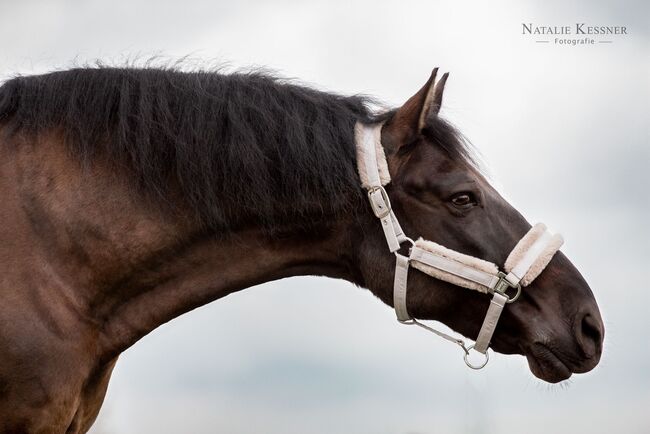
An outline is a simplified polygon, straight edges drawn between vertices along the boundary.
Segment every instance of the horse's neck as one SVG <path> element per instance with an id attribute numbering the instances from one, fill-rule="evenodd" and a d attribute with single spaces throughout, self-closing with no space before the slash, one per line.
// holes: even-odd
<path id="1" fill-rule="evenodd" d="M 282 242 L 269 240 L 259 230 L 249 230 L 229 240 L 219 241 L 211 239 L 195 241 L 176 256 L 168 260 L 154 271 L 148 270 L 136 271 L 137 288 L 116 287 L 109 297 L 100 296 L 104 304 L 96 307 L 96 315 L 104 318 L 104 342 L 102 346 L 112 353 L 121 351 L 158 326 L 186 312 L 232 293 L 251 286 L 280 278 L 299 275 L 321 275 L 355 280 L 349 273 L 351 267 L 342 254 L 346 248 L 346 238 L 337 235 L 324 237 L 316 241 L 305 242 L 296 240 Z"/>
<path id="2" fill-rule="evenodd" d="M 16 162 L 0 176 L 16 183 L 5 183 L 5 196 L 15 198 L 14 209 L 5 208 L 9 223 L 0 230 L 6 242 L 15 237 L 23 257 L 24 270 L 15 270 L 17 287 L 30 274 L 39 282 L 47 282 L 48 288 L 41 288 L 35 298 L 40 305 L 61 312 L 61 319 L 77 325 L 69 328 L 77 330 L 81 323 L 96 330 L 97 353 L 108 360 L 160 325 L 188 311 L 239 290 L 264 282 L 289 276 L 313 274 L 357 280 L 349 271 L 355 268 L 351 263 L 350 222 L 332 221 L 310 233 L 273 239 L 259 229 L 252 228 L 221 239 L 201 233 L 191 219 L 164 217 L 160 210 L 145 206 L 127 182 L 115 177 L 99 163 L 85 173 L 69 159 L 61 141 L 51 136 L 48 143 L 20 148 L 8 157 Z M 29 283 L 24 283 L 23 293 L 30 291 Z"/>

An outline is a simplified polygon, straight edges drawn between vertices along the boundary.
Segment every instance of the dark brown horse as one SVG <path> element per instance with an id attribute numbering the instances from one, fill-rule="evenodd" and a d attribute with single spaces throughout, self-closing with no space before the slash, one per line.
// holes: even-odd
<path id="1" fill-rule="evenodd" d="M 0 90 L 0 433 L 84 433 L 90 428 L 101 406 L 111 373 L 119 354 L 160 325 L 194 308 L 256 284 L 295 275 L 319 275 L 345 279 L 367 289 L 391 306 L 394 258 L 386 249 L 383 234 L 365 198 L 356 169 L 354 122 L 383 122 L 382 139 L 393 181 L 386 189 L 405 232 L 499 264 L 531 225 L 491 187 L 476 169 L 458 133 L 438 116 L 438 104 L 425 104 L 432 79 L 399 109 L 374 117 L 363 98 L 324 93 L 261 74 L 182 73 L 174 70 L 82 69 L 11 79 Z M 535 376 L 555 383 L 593 368 L 600 359 L 604 329 L 591 289 L 566 257 L 559 253 L 516 303 L 507 307 L 491 343 L 496 352 L 525 355 Z M 440 320 L 465 336 L 475 339 L 490 298 L 414 272 L 409 277 L 408 311 L 416 318 Z"/>

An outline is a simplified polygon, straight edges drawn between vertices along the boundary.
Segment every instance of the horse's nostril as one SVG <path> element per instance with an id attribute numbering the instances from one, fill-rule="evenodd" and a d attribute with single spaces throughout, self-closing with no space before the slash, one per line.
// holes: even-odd
<path id="1" fill-rule="evenodd" d="M 577 340 L 584 354 L 588 359 L 600 354 L 601 350 L 603 336 L 602 325 L 601 321 L 597 317 L 590 313 L 587 313 L 577 317 L 578 322 L 579 321 L 576 328 Z"/>

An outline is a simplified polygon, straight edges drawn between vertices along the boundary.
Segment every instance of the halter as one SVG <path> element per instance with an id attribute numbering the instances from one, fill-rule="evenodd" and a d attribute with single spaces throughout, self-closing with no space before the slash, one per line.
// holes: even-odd
<path id="1" fill-rule="evenodd" d="M 363 188 L 367 190 L 368 198 L 374 215 L 379 219 L 390 251 L 396 258 L 393 299 L 397 320 L 403 324 L 418 326 L 460 346 L 464 352 L 464 361 L 471 369 L 481 369 L 487 364 L 489 357 L 487 350 L 501 314 L 506 304 L 516 301 L 520 296 L 522 287 L 530 284 L 543 270 L 563 243 L 562 237 L 549 232 L 544 224 L 538 223 L 529 230 L 510 253 L 504 265 L 505 272 L 500 271 L 496 264 L 446 248 L 433 242 L 419 238 L 416 242 L 405 235 L 392 209 L 385 187 L 391 180 L 385 155 L 380 139 L 382 124 L 368 124 L 356 123 L 355 130 L 358 169 Z M 464 340 L 449 335 L 419 322 L 408 313 L 406 301 L 409 270 L 411 266 L 419 271 L 452 284 L 492 295 L 491 301 L 477 338 L 474 344 L 467 346 Z M 484 360 L 478 364 L 472 364 L 468 358 L 472 349 L 484 355 Z M 398 253 L 404 242 L 411 244 L 408 256 Z"/>

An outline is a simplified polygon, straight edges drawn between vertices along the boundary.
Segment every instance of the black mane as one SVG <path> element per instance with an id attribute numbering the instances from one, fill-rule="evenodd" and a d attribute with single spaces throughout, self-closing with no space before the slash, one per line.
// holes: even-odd
<path id="1" fill-rule="evenodd" d="M 37 76 L 17 77 L 6 82 L 0 89 L 0 123 L 11 133 L 39 134 L 58 129 L 63 132 L 72 154 L 84 162 L 91 162 L 100 152 L 125 169 L 136 185 L 157 203 L 171 203 L 170 197 L 181 196 L 205 226 L 219 232 L 227 232 L 253 222 L 272 230 L 297 221 L 315 221 L 355 209 L 362 194 L 357 173 L 353 129 L 355 122 L 375 120 L 364 97 L 347 97 L 315 90 L 261 73 L 182 72 L 170 69 L 151 69 L 98 67 L 73 69 Z"/>

